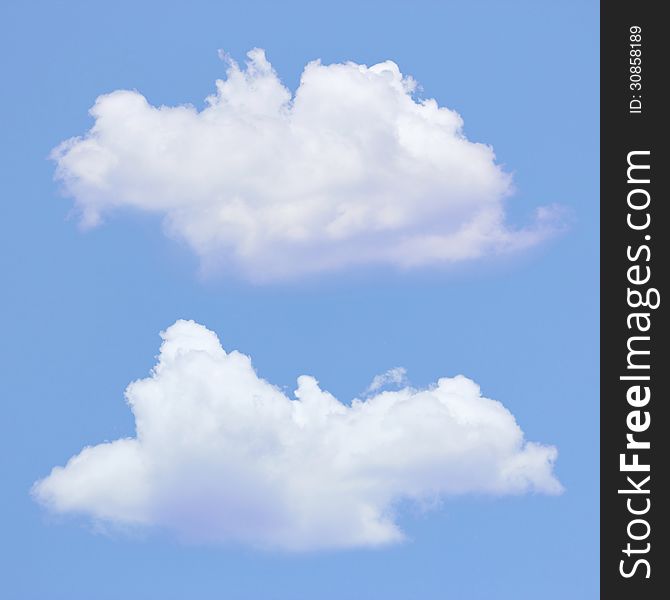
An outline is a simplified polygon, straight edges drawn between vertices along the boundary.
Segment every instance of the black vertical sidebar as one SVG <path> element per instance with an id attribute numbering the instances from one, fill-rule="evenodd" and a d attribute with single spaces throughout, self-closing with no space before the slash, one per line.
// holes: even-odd
<path id="1" fill-rule="evenodd" d="M 667 61 L 669 57 L 670 28 L 661 14 L 662 2 L 601 2 L 601 443 L 601 598 L 609 599 L 628 598 L 637 600 L 670 598 L 670 572 L 667 524 L 670 509 L 668 475 L 670 459 L 670 420 L 668 416 L 670 365 L 666 308 L 670 301 L 665 282 L 670 265 L 670 221 L 668 217 L 670 163 L 667 150 L 668 136 L 665 116 L 669 110 Z"/>

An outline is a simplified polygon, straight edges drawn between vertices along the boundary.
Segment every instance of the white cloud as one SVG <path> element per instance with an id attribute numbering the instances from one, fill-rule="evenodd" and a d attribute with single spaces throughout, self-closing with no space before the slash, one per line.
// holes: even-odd
<path id="1" fill-rule="evenodd" d="M 206 269 L 232 268 L 255 280 L 283 278 L 359 265 L 386 264 L 402 267 L 454 262 L 525 248 L 540 241 L 554 230 L 557 217 L 552 207 L 537 209 L 535 221 L 525 229 L 511 230 L 505 223 L 504 199 L 511 193 L 511 177 L 496 164 L 492 147 L 465 139 L 460 115 L 432 100 L 414 99 L 415 81 L 402 75 L 395 63 L 388 61 L 369 67 L 353 63 L 324 65 L 317 61 L 307 64 L 294 96 L 281 82 L 260 49 L 249 51 L 246 69 L 230 61 L 226 80 L 216 82 L 217 93 L 207 99 L 208 106 L 200 112 L 191 106 L 154 107 L 137 91 L 117 91 L 99 97 L 90 112 L 96 123 L 84 136 L 65 141 L 52 153 L 65 193 L 73 197 L 84 226 L 96 226 L 106 214 L 126 208 L 162 216 L 167 234 L 185 241 L 199 256 Z"/>
<path id="2" fill-rule="evenodd" d="M 256 374 L 248 357 L 237 352 L 225 353 L 214 333 L 191 321 L 179 321 L 165 331 L 158 361 L 150 377 L 130 383 L 125 394 L 136 420 L 136 436 L 86 448 L 33 486 L 34 497 L 55 512 L 84 514 L 111 524 L 165 528 L 193 541 L 230 542 L 295 550 L 382 545 L 404 538 L 395 521 L 394 509 L 399 501 L 432 501 L 458 494 L 479 493 L 498 495 L 529 492 L 558 493 L 562 488 L 551 472 L 557 449 L 526 441 L 512 414 L 501 403 L 482 397 L 476 383 L 464 377 L 444 378 L 425 390 L 406 388 L 345 405 L 320 388 L 314 377 L 300 376 L 294 400 Z"/>
<path id="3" fill-rule="evenodd" d="M 402 367 L 395 367 L 382 374 L 375 376 L 366 390 L 366 393 L 375 392 L 388 385 L 403 385 L 408 383 L 406 375 L 406 369 Z"/>

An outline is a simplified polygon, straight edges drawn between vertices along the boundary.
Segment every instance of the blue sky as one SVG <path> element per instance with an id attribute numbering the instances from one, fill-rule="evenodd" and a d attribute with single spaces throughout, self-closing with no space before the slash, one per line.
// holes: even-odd
<path id="1" fill-rule="evenodd" d="M 598 18 L 597 3 L 453 2 L 309 4 L 155 3 L 4 3 L 1 42 L 5 92 L 2 96 L 2 201 L 3 345 L 5 428 L 1 439 L 3 495 L 0 596 L 19 599 L 206 598 L 256 599 L 423 598 L 483 599 L 592 598 L 598 594 Z M 140 215 L 111 218 L 105 226 L 83 233 L 68 215 L 72 202 L 59 194 L 48 153 L 63 140 L 86 131 L 93 122 L 86 112 L 100 93 L 137 88 L 155 105 L 190 102 L 199 107 L 225 69 L 216 52 L 221 48 L 239 61 L 254 46 L 262 46 L 284 83 L 293 90 L 307 61 L 374 63 L 390 58 L 422 84 L 425 95 L 462 114 L 468 138 L 493 145 L 498 160 L 514 177 L 516 192 L 509 202 L 510 221 L 523 222 L 535 206 L 557 203 L 571 209 L 568 231 L 511 259 L 402 272 L 392 268 L 366 269 L 261 285 L 238 278 L 198 276 L 198 263 L 186 246 L 164 238 L 155 218 Z M 555 472 L 565 488 L 563 495 L 465 496 L 445 500 L 441 509 L 425 513 L 409 506 L 398 520 L 410 541 L 389 548 L 305 553 L 259 552 L 244 547 L 180 544 L 171 535 L 102 535 L 81 519 L 50 515 L 29 497 L 31 484 L 87 445 L 133 435 L 135 424 L 122 396 L 127 383 L 148 374 L 158 349 L 158 333 L 179 318 L 194 319 L 217 332 L 225 348 L 250 353 L 261 376 L 291 390 L 298 374 L 311 373 L 340 400 L 360 395 L 374 375 L 401 364 L 416 387 L 462 372 L 480 384 L 485 395 L 503 401 L 529 438 L 559 448 Z"/>

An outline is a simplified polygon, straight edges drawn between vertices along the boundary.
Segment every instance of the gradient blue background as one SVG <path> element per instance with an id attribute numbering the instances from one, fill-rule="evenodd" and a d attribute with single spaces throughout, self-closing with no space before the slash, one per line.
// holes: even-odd
<path id="1" fill-rule="evenodd" d="M 14 2 L 0 7 L 2 155 L 0 235 L 2 334 L 0 341 L 2 383 L 0 597 L 10 600 L 328 599 L 579 600 L 598 596 L 598 7 L 597 2 L 197 2 Z M 87 112 L 97 95 L 119 88 L 138 88 L 153 104 L 202 103 L 224 71 L 216 50 L 222 48 L 240 61 L 252 46 L 263 47 L 282 79 L 293 89 L 307 60 L 373 62 L 391 58 L 422 84 L 426 95 L 463 114 L 467 137 L 494 145 L 499 161 L 514 173 L 518 192 L 509 205 L 512 219 L 522 223 L 536 205 L 557 202 L 571 208 L 570 231 L 519 259 L 407 274 L 387 270 L 323 277 L 289 285 L 254 286 L 240 281 L 203 281 L 188 250 L 164 238 L 153 218 L 119 218 L 85 234 L 67 216 L 71 203 L 59 196 L 47 154 L 61 140 L 84 132 L 92 124 Z M 193 318 L 218 332 L 225 347 L 250 353 L 260 374 L 276 384 L 292 386 L 300 373 L 315 374 L 324 387 L 346 401 L 362 391 L 375 374 L 401 364 L 417 386 L 445 375 L 466 374 L 513 412 L 529 439 L 559 446 L 557 472 L 567 491 L 560 497 L 459 498 L 426 515 L 410 508 L 401 520 L 412 541 L 389 549 L 296 555 L 256 553 L 247 549 L 181 546 L 168 537 L 132 538 L 97 534 L 82 520 L 49 516 L 28 497 L 31 484 L 86 445 L 133 434 L 133 419 L 121 396 L 128 381 L 146 375 L 159 346 L 158 332 L 178 318 Z"/>

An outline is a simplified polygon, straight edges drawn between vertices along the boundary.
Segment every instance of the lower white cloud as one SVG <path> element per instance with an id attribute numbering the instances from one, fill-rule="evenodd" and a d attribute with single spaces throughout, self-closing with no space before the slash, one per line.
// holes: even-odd
<path id="1" fill-rule="evenodd" d="M 171 530 L 187 540 L 206 542 L 237 542 L 255 546 L 302 550 L 382 545 L 404 539 L 394 512 L 400 501 L 432 501 L 458 494 L 479 493 L 498 495 L 530 492 L 559 493 L 562 488 L 552 472 L 556 448 L 526 441 L 512 414 L 499 402 L 482 397 L 478 385 L 463 376 L 439 379 L 435 385 L 419 390 L 407 387 L 344 404 L 320 388 L 314 377 L 300 376 L 294 400 L 256 374 L 247 355 L 223 350 L 215 333 L 194 322 L 180 320 L 163 332 L 159 360 L 149 377 L 129 384 L 125 395 L 136 419 L 136 436 L 88 447 L 33 486 L 33 496 L 57 513 L 80 513 L 110 524 L 155 527 Z"/>

